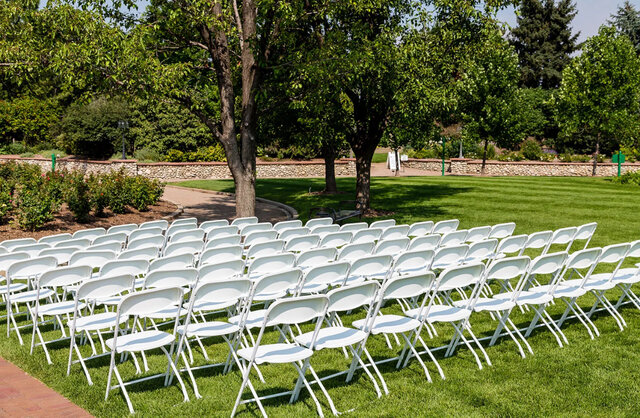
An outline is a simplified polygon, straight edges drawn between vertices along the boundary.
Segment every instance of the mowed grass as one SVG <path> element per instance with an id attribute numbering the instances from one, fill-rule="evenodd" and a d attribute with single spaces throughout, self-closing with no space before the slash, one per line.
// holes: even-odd
<path id="1" fill-rule="evenodd" d="M 563 328 L 569 341 L 568 347 L 560 348 L 551 334 L 541 327 L 528 339 L 535 353 L 522 360 L 512 341 L 503 338 L 487 351 L 494 365 L 478 370 L 471 352 L 462 347 L 451 357 L 444 359 L 442 350 L 436 353 L 447 379 L 440 380 L 432 363 L 426 362 L 435 382 L 429 384 L 419 363 L 412 361 L 407 368 L 396 370 L 393 363 L 386 363 L 381 368 L 391 393 L 378 399 L 368 378 L 359 372 L 349 384 L 340 379 L 327 380 L 326 385 L 338 409 L 351 416 L 589 416 L 636 416 L 640 398 L 638 375 L 640 367 L 640 312 L 626 305 L 621 311 L 629 326 L 621 333 L 612 318 L 604 314 L 594 316 L 601 336 L 592 341 L 583 327 L 575 321 L 568 321 Z M 517 222 L 516 233 L 527 233 L 596 221 L 600 224 L 591 246 L 601 246 L 640 238 L 640 189 L 612 184 L 604 179 L 528 178 L 416 177 L 373 179 L 372 204 L 375 209 L 387 211 L 400 223 L 457 218 L 461 220 L 461 228 L 511 221 Z M 71 376 L 65 378 L 68 342 L 52 344 L 50 348 L 54 365 L 48 366 L 41 348 L 29 355 L 28 345 L 20 346 L 14 333 L 10 338 L 0 337 L 0 354 L 97 416 L 124 416 L 128 414 L 125 402 L 116 389 L 105 403 L 104 398 L 109 358 L 91 361 L 88 365 L 95 384 L 88 387 L 79 365 L 73 366 Z M 229 416 L 240 385 L 240 375 L 237 370 L 222 376 L 219 369 L 206 369 L 197 373 L 197 381 L 204 398 L 196 401 L 190 388 L 191 403 L 183 403 L 179 386 L 162 387 L 162 379 L 128 387 L 134 407 L 141 416 Z M 339 188 L 350 193 L 331 196 L 308 194 L 323 189 L 320 179 L 258 180 L 257 195 L 294 206 L 305 220 L 311 206 L 331 206 L 352 196 L 354 179 L 338 179 Z M 253 380 L 260 394 L 266 394 L 292 388 L 297 376 L 290 365 L 266 365 L 261 368 L 267 384 Z M 287 397 L 265 401 L 266 412 L 272 416 L 315 416 L 315 406 L 304 392 L 300 402 L 289 406 Z M 313 355 L 312 364 L 321 376 L 346 369 L 350 361 L 339 351 L 324 350 Z M 382 337 L 372 337 L 367 345 L 376 360 L 398 355 L 401 347 L 388 348 Z M 490 335 L 496 325 L 487 314 L 473 315 L 471 324 L 479 337 Z M 190 181 L 180 185 L 233 192 L 233 183 L 225 181 Z M 226 346 L 218 339 L 206 343 L 212 361 L 222 361 L 226 356 Z M 433 348 L 447 343 L 453 334 L 449 326 L 438 326 L 438 337 L 426 341 Z M 152 371 L 163 371 L 167 364 L 159 353 L 148 355 Z M 533 315 L 514 311 L 512 317 L 519 326 L 527 325 Z M 238 416 L 256 416 L 260 413 L 254 405 L 240 407 Z M 129 362 L 120 367 L 125 380 L 134 377 L 134 367 Z M 348 324 L 364 315 L 360 310 L 342 318 Z M 548 310 L 555 316 L 560 315 L 564 308 L 557 303 Z M 59 337 L 59 332 L 49 328 L 45 334 L 48 339 Z M 321 393 L 316 391 L 327 416 L 330 411 Z M 586 297 L 580 301 L 583 307 L 591 307 L 592 299 Z M 397 304 L 389 304 L 384 311 L 399 312 Z M 196 362 L 204 365 L 203 357 L 195 350 Z M 30 332 L 24 331 L 25 342 L 29 340 Z M 617 299 L 617 292 L 610 292 L 611 299 Z M 0 333 L 7 333 L 3 323 Z"/>

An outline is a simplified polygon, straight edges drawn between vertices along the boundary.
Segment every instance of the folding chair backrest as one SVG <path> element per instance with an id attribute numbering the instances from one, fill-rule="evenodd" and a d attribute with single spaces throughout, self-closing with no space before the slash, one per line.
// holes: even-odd
<path id="1" fill-rule="evenodd" d="M 243 225 L 251 224 L 255 224 L 259 222 L 258 218 L 254 216 L 255 217 L 243 217 L 234 219 L 231 223 L 231 225 L 237 226 L 239 227 Z"/>
<path id="2" fill-rule="evenodd" d="M 129 238 L 130 243 L 137 240 L 142 239 L 153 237 L 157 237 L 161 236 L 164 240 L 163 229 L 156 227 L 148 227 L 150 228 L 139 229 L 130 233 Z"/>
<path id="3" fill-rule="evenodd" d="M 10 252 L 12 253 L 0 254 L 0 272 L 6 272 L 9 266 L 14 263 L 20 261 L 28 260 L 30 258 L 29 254 L 20 252 Z"/>
<path id="4" fill-rule="evenodd" d="M 98 237 L 106 234 L 106 229 L 101 227 L 99 228 L 93 228 L 89 229 L 79 230 L 73 233 L 73 238 L 76 239 L 81 238 L 85 238 L 91 240 L 92 240 Z"/>
<path id="5" fill-rule="evenodd" d="M 454 231 L 443 234 L 440 243 L 440 247 L 447 247 L 460 245 L 465 243 L 468 232 L 467 230 L 457 230 L 459 231 Z"/>
<path id="6" fill-rule="evenodd" d="M 110 243 L 105 243 L 97 245 L 92 245 L 86 248 L 86 251 L 111 251 L 117 254 L 118 253 L 122 250 L 122 244 L 117 242 L 108 242 Z"/>
<path id="7" fill-rule="evenodd" d="M 522 251 L 526 244 L 528 239 L 528 235 L 518 235 L 516 236 L 510 236 L 505 238 L 500 241 L 496 250 L 496 254 L 512 254 L 516 253 L 518 254 Z"/>
<path id="8" fill-rule="evenodd" d="M 76 298 L 80 300 L 85 300 L 89 299 L 93 300 L 98 299 L 107 298 L 118 295 L 126 291 L 130 291 L 133 289 L 134 279 L 133 275 L 127 274 L 122 275 L 95 279 L 83 282 L 76 291 Z"/>
<path id="9" fill-rule="evenodd" d="M 53 256 L 58 260 L 58 264 L 60 265 L 68 263 L 72 255 L 78 250 L 73 247 L 61 247 L 59 248 L 49 248 L 41 250 L 38 254 L 38 256 Z"/>
<path id="10" fill-rule="evenodd" d="M 580 270 L 585 269 L 592 268 L 590 267 L 595 266 L 602 252 L 602 248 L 595 248 L 580 250 L 575 252 L 571 254 L 565 264 L 567 270 L 572 269 Z"/>
<path id="11" fill-rule="evenodd" d="M 473 243 L 486 240 L 489 238 L 492 228 L 489 226 L 483 226 L 479 227 L 470 228 L 466 237 L 466 242 Z"/>
<path id="12" fill-rule="evenodd" d="M 86 281 L 91 279 L 92 269 L 90 266 L 79 266 L 61 267 L 44 272 L 38 280 L 38 285 L 41 287 L 55 288 L 68 286 Z"/>
<path id="13" fill-rule="evenodd" d="M 430 234 L 428 235 L 418 236 L 411 241 L 409 248 L 411 250 L 434 250 L 438 248 L 442 237 L 438 234 Z"/>
<path id="14" fill-rule="evenodd" d="M 214 238 L 206 242 L 205 249 L 217 248 L 217 247 L 233 245 L 240 245 L 242 237 L 238 234 L 234 235 L 230 235 L 224 236 L 218 238 Z"/>
<path id="15" fill-rule="evenodd" d="M 93 246 L 110 243 L 117 243 L 122 246 L 127 240 L 128 235 L 124 232 L 117 232 L 113 233 L 109 233 L 105 235 L 100 236 L 96 238 L 92 241 L 91 246 Z"/>
<path id="16" fill-rule="evenodd" d="M 234 260 L 242 260 L 243 251 L 243 247 L 240 245 L 233 246 L 228 246 L 215 248 L 204 251 L 200 256 L 198 265 L 200 266 L 213 263 L 229 261 Z"/>
<path id="17" fill-rule="evenodd" d="M 411 224 L 409 229 L 408 236 L 413 237 L 418 237 L 422 236 L 429 235 L 433 229 L 434 225 L 434 221 L 422 221 Z"/>
<path id="18" fill-rule="evenodd" d="M 205 283 L 203 282 L 226 280 L 238 276 L 240 276 L 244 274 L 245 265 L 243 260 L 234 260 L 223 262 L 205 265 L 198 267 L 199 283 Z"/>
<path id="19" fill-rule="evenodd" d="M 118 256 L 118 260 L 127 259 L 140 259 L 150 261 L 158 257 L 159 249 L 158 247 L 147 246 L 149 247 L 145 247 L 134 249 L 128 249 L 122 252 Z"/>
<path id="20" fill-rule="evenodd" d="M 469 265 L 457 266 L 448 268 L 441 272 L 438 279 L 437 290 L 441 292 L 471 286 L 476 284 L 482 280 L 485 268 L 485 265 L 481 263 L 474 263 Z"/>
<path id="21" fill-rule="evenodd" d="M 349 223 L 345 224 L 340 227 L 340 231 L 345 232 L 355 232 L 363 229 L 367 229 L 369 225 L 365 222 L 357 222 L 355 223 Z"/>
<path id="22" fill-rule="evenodd" d="M 379 241 L 375 249 L 375 255 L 390 255 L 394 256 L 399 254 L 407 249 L 411 240 L 407 237 L 403 237 L 405 238 L 389 239 L 383 241 Z"/>
<path id="23" fill-rule="evenodd" d="M 145 274 L 149 268 L 149 262 L 146 260 L 120 260 L 107 261 L 100 269 L 100 277 L 117 276 L 125 274 L 131 274 L 135 276 Z"/>
<path id="24" fill-rule="evenodd" d="M 353 243 L 346 245 L 340 249 L 338 256 L 338 260 L 342 260 L 349 261 L 358 259 L 366 256 L 370 256 L 374 254 L 374 250 L 375 246 L 374 242 L 365 242 L 363 243 Z"/>
<path id="25" fill-rule="evenodd" d="M 351 268 L 349 272 L 349 276 L 364 277 L 379 277 L 385 274 L 390 270 L 393 263 L 393 258 L 389 255 L 375 255 L 357 259 L 351 263 Z"/>
<path id="26" fill-rule="evenodd" d="M 302 221 L 298 220 L 290 220 L 286 221 L 282 221 L 275 224 L 274 224 L 273 228 L 274 230 L 279 232 L 285 229 L 301 227 L 302 225 Z"/>
<path id="27" fill-rule="evenodd" d="M 375 298 L 380 287 L 377 281 L 369 281 L 364 283 L 346 286 L 334 289 L 327 293 L 329 300 L 328 312 L 343 312 L 357 309 L 366 305 L 371 305 L 375 302 Z"/>
<path id="28" fill-rule="evenodd" d="M 275 300 L 288 294 L 290 290 L 295 289 L 299 284 L 302 277 L 302 273 L 300 269 L 296 268 L 265 275 L 256 281 L 254 286 L 253 299 L 255 301 Z"/>
<path id="29" fill-rule="evenodd" d="M 320 247 L 328 247 L 335 248 L 340 247 L 346 245 L 350 243 L 353 237 L 353 233 L 348 231 L 342 231 L 338 232 L 330 233 L 321 238 Z"/>
<path id="30" fill-rule="evenodd" d="M 264 222 L 262 223 L 243 224 L 239 226 L 239 231 L 242 236 L 246 236 L 254 232 L 269 231 L 273 230 L 272 224 L 268 222 Z"/>
<path id="31" fill-rule="evenodd" d="M 418 271 L 427 271 L 432 262 L 435 254 L 434 250 L 410 250 L 399 255 L 394 264 L 394 272 L 400 273 Z"/>
<path id="32" fill-rule="evenodd" d="M 626 256 L 628 258 L 636 258 L 640 257 L 640 240 L 638 240 L 631 243 L 630 247 Z"/>
<path id="33" fill-rule="evenodd" d="M 255 244 L 272 241 L 278 238 L 278 232 L 274 230 L 266 230 L 262 231 L 258 231 L 252 232 L 246 235 L 244 241 L 244 246 L 249 246 Z"/>
<path id="34" fill-rule="evenodd" d="M 195 306 L 212 303 L 219 305 L 232 306 L 242 299 L 248 297 L 253 283 L 249 279 L 238 278 L 222 281 L 214 281 L 198 285 L 192 296 L 190 303 Z"/>
<path id="35" fill-rule="evenodd" d="M 476 242 L 471 244 L 467 253 L 466 258 L 469 259 L 473 259 L 478 261 L 485 260 L 492 257 L 495 253 L 496 249 L 498 245 L 498 240 L 494 238 Z"/>
<path id="36" fill-rule="evenodd" d="M 206 232 L 207 232 L 213 228 L 220 227 L 228 226 L 229 224 L 228 220 L 224 219 L 220 219 L 218 220 L 213 220 L 202 222 L 199 226 L 199 228 Z"/>
<path id="37" fill-rule="evenodd" d="M 516 224 L 512 222 L 507 223 L 503 223 L 494 225 L 491 230 L 489 237 L 490 238 L 502 239 L 510 236 L 515 232 Z"/>
<path id="38" fill-rule="evenodd" d="M 253 245 L 249 247 L 246 257 L 249 259 L 271 255 L 279 254 L 284 251 L 285 241 L 283 240 L 271 240 L 273 241 L 258 243 Z"/>
<path id="39" fill-rule="evenodd" d="M 165 256 L 184 254 L 197 254 L 201 253 L 205 243 L 201 240 L 192 240 L 190 241 L 186 241 L 174 243 L 169 243 L 162 254 Z"/>
<path id="40" fill-rule="evenodd" d="M 268 274 L 292 268 L 295 264 L 295 255 L 290 253 L 286 253 L 280 254 L 255 258 L 249 267 L 249 275 Z"/>
<path id="41" fill-rule="evenodd" d="M 72 255 L 69 261 L 69 266 L 76 265 L 88 265 L 94 268 L 100 268 L 109 261 L 116 259 L 116 253 L 112 251 L 105 250 L 101 251 L 91 251 L 86 250 L 77 252 Z"/>
<path id="42" fill-rule="evenodd" d="M 329 225 L 318 225 L 312 228 L 310 228 L 310 233 L 319 235 L 322 238 L 328 234 L 333 233 L 340 231 L 340 226 L 337 224 L 333 224 Z"/>
<path id="43" fill-rule="evenodd" d="M 308 235 L 310 233 L 310 229 L 307 227 L 300 227 L 298 228 L 289 228 L 284 230 L 279 233 L 279 239 L 288 240 L 295 237 Z"/>
<path id="44" fill-rule="evenodd" d="M 32 244 L 36 244 L 36 240 L 33 238 L 20 238 L 22 239 L 17 239 L 5 240 L 0 243 L 0 246 L 12 251 L 15 247 L 28 245 Z"/>
<path id="45" fill-rule="evenodd" d="M 570 227 L 566 228 L 562 228 L 554 231 L 552 238 L 549 245 L 563 245 L 570 244 L 573 240 L 575 236 L 577 231 L 577 227 Z"/>
<path id="46" fill-rule="evenodd" d="M 616 244 L 607 246 L 602 249 L 602 252 L 598 260 L 598 264 L 609 264 L 618 263 L 623 261 L 631 246 L 631 243 L 625 243 L 621 244 Z"/>
<path id="47" fill-rule="evenodd" d="M 128 250 L 140 249 L 141 248 L 152 247 L 158 249 L 162 248 L 165 242 L 165 237 L 162 235 L 156 235 L 152 236 L 148 236 L 148 237 L 130 240 L 127 246 Z"/>
<path id="48" fill-rule="evenodd" d="M 586 241 L 584 248 L 586 248 L 594 234 L 598 224 L 595 222 L 589 223 L 579 226 L 574 237 L 574 241 Z"/>
<path id="49" fill-rule="evenodd" d="M 336 259 L 338 251 L 334 248 L 317 248 L 302 252 L 297 256 L 296 265 L 297 267 L 306 268 L 325 265 L 332 262 Z"/>
<path id="50" fill-rule="evenodd" d="M 174 220 L 171 224 L 171 227 L 179 225 L 196 225 L 197 228 L 197 222 L 198 222 L 197 218 L 193 217 L 188 217 L 190 218 L 183 218 Z"/>
<path id="51" fill-rule="evenodd" d="M 44 257 L 37 257 L 21 261 L 17 261 L 8 266 L 7 271 L 6 269 L 7 276 L 13 279 L 20 278 L 29 278 L 38 276 L 46 271 L 53 269 L 57 267 L 57 261 L 56 257 L 46 256 Z"/>
<path id="52" fill-rule="evenodd" d="M 379 240 L 390 240 L 404 238 L 408 236 L 409 229 L 409 225 L 395 225 L 384 229 L 384 230 Z"/>
<path id="53" fill-rule="evenodd" d="M 9 250 L 5 249 L 7 248 L 1 247 L 0 248 L 0 255 L 6 254 L 9 253 Z"/>
<path id="54" fill-rule="evenodd" d="M 547 247 L 553 235 L 553 231 L 541 231 L 539 232 L 533 233 L 529 235 L 526 243 L 523 249 L 523 251 L 527 249 L 543 249 Z"/>
<path id="55" fill-rule="evenodd" d="M 111 227 L 107 230 L 107 234 L 124 233 L 128 235 L 139 228 L 137 224 L 133 224 L 116 225 Z"/>
<path id="56" fill-rule="evenodd" d="M 325 225 L 329 225 L 333 224 L 333 219 L 329 217 L 323 217 L 321 218 L 316 218 L 310 219 L 306 222 L 305 227 L 310 228 L 308 229 L 318 226 Z"/>
<path id="57" fill-rule="evenodd" d="M 189 267 L 193 267 L 195 259 L 194 254 L 182 254 L 178 255 L 158 258 L 150 262 L 148 270 L 151 271 L 164 269 L 171 270 L 185 268 Z"/>
<path id="58" fill-rule="evenodd" d="M 145 290 L 128 294 L 120 301 L 118 309 L 118 316 L 141 316 L 148 315 L 165 310 L 170 307 L 176 306 L 176 312 L 179 308 L 177 306 L 181 305 L 183 294 L 183 289 L 179 287 L 164 288 Z"/>
<path id="59" fill-rule="evenodd" d="M 38 243 L 46 243 L 52 245 L 53 245 L 59 242 L 68 240 L 72 239 L 72 235 L 69 233 L 61 233 L 63 234 L 59 234 L 47 236 L 43 237 L 38 240 Z"/>
<path id="60" fill-rule="evenodd" d="M 328 298 L 324 295 L 315 295 L 313 296 L 307 296 L 285 299 L 274 302 L 269 308 L 265 317 L 263 327 L 269 327 L 279 325 L 288 325 L 304 323 L 324 316 L 328 305 Z"/>
<path id="61" fill-rule="evenodd" d="M 459 220 L 455 219 L 450 220 L 445 220 L 437 222 L 434 226 L 431 232 L 433 234 L 438 234 L 442 235 L 446 233 L 456 231 L 459 225 Z"/>
<path id="62" fill-rule="evenodd" d="M 344 282 L 350 268 L 350 264 L 347 262 L 337 262 L 329 264 L 313 267 L 304 275 L 304 280 L 303 285 L 305 286 L 313 284 L 316 285 L 330 285 Z"/>
<path id="63" fill-rule="evenodd" d="M 23 252 L 29 254 L 30 257 L 34 257 L 37 256 L 40 251 L 51 248 L 50 244 L 44 243 L 35 243 L 37 244 L 32 244 L 21 246 L 15 247 L 12 251 L 19 252 Z"/>
<path id="64" fill-rule="evenodd" d="M 194 268 L 183 268 L 185 269 L 173 270 L 158 270 L 148 273 L 145 278 L 144 284 L 144 288 L 156 288 L 179 287 L 191 288 L 191 287 L 195 286 L 198 280 L 198 271 Z"/>
<path id="65" fill-rule="evenodd" d="M 527 272 L 531 259 L 527 256 L 519 256 L 515 257 L 505 258 L 494 261 L 487 267 L 485 275 L 487 279 L 498 280 L 510 280 L 518 277 L 520 278 Z"/>
<path id="66" fill-rule="evenodd" d="M 436 279 L 434 272 L 427 272 L 425 273 L 415 274 L 389 279 L 382 288 L 382 292 L 380 300 L 398 299 L 411 298 L 419 296 L 425 293 L 431 289 Z"/>
<path id="67" fill-rule="evenodd" d="M 536 257 L 531 263 L 529 269 L 529 275 L 544 274 L 553 274 L 557 272 L 562 268 L 568 257 L 568 254 L 565 252 L 557 252 L 555 253 L 547 254 Z"/>
<path id="68" fill-rule="evenodd" d="M 168 227 L 169 226 L 168 221 L 164 220 L 153 220 L 155 221 L 150 221 L 140 224 L 139 229 L 155 228 L 159 228 L 165 231 Z"/>
<path id="69" fill-rule="evenodd" d="M 189 229 L 191 230 L 180 231 L 176 233 L 169 237 L 169 243 L 175 243 L 200 240 L 198 241 L 204 241 L 205 232 L 200 229 Z"/>
<path id="70" fill-rule="evenodd" d="M 73 247 L 77 249 L 84 249 L 88 248 L 91 244 L 90 240 L 86 238 L 80 238 L 78 239 L 72 239 L 58 242 L 53 245 L 54 248 L 65 247 Z"/>
<path id="71" fill-rule="evenodd" d="M 197 228 L 197 225 L 194 223 L 183 223 L 181 224 L 172 225 L 167 229 L 166 233 L 167 239 L 168 239 L 174 235 L 179 232 L 185 231 L 192 230 Z"/>
<path id="72" fill-rule="evenodd" d="M 393 226 L 397 224 L 396 223 L 395 219 L 387 219 L 385 220 L 381 220 L 372 222 L 369 226 L 369 228 L 378 228 L 385 229 Z"/>
<path id="73" fill-rule="evenodd" d="M 374 242 L 380 239 L 381 234 L 382 236 L 383 228 L 368 228 L 370 229 L 360 230 L 355 232 L 351 243 L 357 243 Z"/>
<path id="74" fill-rule="evenodd" d="M 229 236 L 239 235 L 239 230 L 238 226 L 234 225 L 230 225 L 228 226 L 211 228 L 206 235 L 206 241 L 211 241 L 211 240 Z"/>
<path id="75" fill-rule="evenodd" d="M 290 238 L 286 243 L 285 248 L 286 251 L 297 252 L 306 251 L 318 247 L 320 243 L 320 236 L 316 234 L 309 234 L 311 235 L 299 236 Z"/>
<path id="76" fill-rule="evenodd" d="M 468 251 L 469 246 L 465 244 L 456 246 L 440 248 L 436 250 L 432 264 L 433 267 L 438 268 L 443 268 L 440 266 L 449 266 L 456 265 L 463 261 Z"/>

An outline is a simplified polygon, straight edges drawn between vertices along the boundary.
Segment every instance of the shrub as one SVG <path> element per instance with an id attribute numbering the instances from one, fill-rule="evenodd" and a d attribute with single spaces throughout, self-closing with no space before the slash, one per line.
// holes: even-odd
<path id="1" fill-rule="evenodd" d="M 103 180 L 102 176 L 98 176 L 91 174 L 87 180 L 89 187 L 90 200 L 91 206 L 96 216 L 104 216 L 104 210 L 109 204 L 109 193 L 105 184 Z"/>
<path id="2" fill-rule="evenodd" d="M 150 180 L 141 176 L 136 176 L 127 178 L 127 193 L 129 197 L 131 206 L 140 211 L 144 211 L 148 210 L 148 206 L 151 205 L 156 204 L 161 196 L 164 188 L 162 184 L 155 180 Z"/>
<path id="3" fill-rule="evenodd" d="M 524 157 L 529 160 L 539 161 L 543 153 L 542 149 L 539 143 L 534 139 L 527 139 L 522 143 L 521 148 L 521 152 Z"/>
<path id="4" fill-rule="evenodd" d="M 50 197 L 40 189 L 35 189 L 24 186 L 19 190 L 17 202 L 16 220 L 20 228 L 30 231 L 34 231 L 42 226 L 47 222 L 53 219 L 54 207 L 53 203 Z"/>
<path id="5" fill-rule="evenodd" d="M 521 161 L 525 160 L 525 159 L 524 155 L 520 152 L 510 152 L 499 155 L 498 158 L 497 156 L 498 161 Z"/>
<path id="6" fill-rule="evenodd" d="M 10 214 L 13 209 L 12 195 L 12 191 L 9 184 L 6 180 L 0 178 L 0 224 L 2 223 L 6 216 Z"/>
<path id="7" fill-rule="evenodd" d="M 217 161 L 222 162 L 226 161 L 226 155 L 224 149 L 219 143 L 214 146 L 210 146 L 205 148 L 201 148 L 195 152 L 184 152 L 174 149 L 169 150 L 165 157 L 165 161 L 172 162 L 206 162 Z"/>
<path id="8" fill-rule="evenodd" d="M 614 176 L 613 181 L 620 184 L 631 184 L 635 185 L 640 186 L 640 172 L 635 171 L 637 172 L 627 172 L 623 174 L 619 177 L 615 177 Z"/>
<path id="9" fill-rule="evenodd" d="M 127 182 L 127 177 L 124 172 L 124 170 L 116 171 L 104 176 L 104 181 L 105 190 L 108 191 L 108 206 L 113 213 L 120 214 L 125 213 L 129 200 Z"/>
<path id="10" fill-rule="evenodd" d="M 88 221 L 91 208 L 90 192 L 90 188 L 82 173 L 75 173 L 75 174 L 68 176 L 68 185 L 65 191 L 65 201 L 75 220 L 82 223 Z"/>
<path id="11" fill-rule="evenodd" d="M 152 148 L 141 148 L 143 149 L 136 150 L 134 155 L 135 159 L 141 162 L 155 162 L 162 161 L 163 159 L 160 153 Z"/>
<path id="12" fill-rule="evenodd" d="M 165 157 L 165 161 L 170 162 L 183 162 L 185 161 L 185 157 L 183 152 L 175 149 L 170 149 Z"/>

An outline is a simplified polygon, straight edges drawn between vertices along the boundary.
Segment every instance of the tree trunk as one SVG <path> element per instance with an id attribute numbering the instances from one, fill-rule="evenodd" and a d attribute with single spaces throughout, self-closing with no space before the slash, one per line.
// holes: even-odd
<path id="1" fill-rule="evenodd" d="M 335 174 L 335 156 L 333 151 L 326 145 L 323 149 L 323 155 L 325 166 L 325 186 L 324 193 L 336 193 L 338 192 Z"/>
<path id="2" fill-rule="evenodd" d="M 595 152 L 593 155 L 593 161 L 592 176 L 596 176 L 597 166 L 598 159 L 599 153 L 600 133 L 598 136 L 596 144 Z"/>
<path id="3" fill-rule="evenodd" d="M 487 138 L 486 137 L 484 144 L 483 156 L 481 168 L 481 174 L 483 175 L 485 174 L 485 170 L 487 155 L 489 139 Z"/>
<path id="4" fill-rule="evenodd" d="M 362 211 L 367 211 L 370 207 L 370 180 L 371 160 L 372 156 L 368 156 L 364 154 L 359 155 L 356 153 L 356 203 L 356 208 Z"/>
<path id="5" fill-rule="evenodd" d="M 236 203 L 236 216 L 239 217 L 255 216 L 255 208 L 256 204 L 255 199 L 255 176 L 254 172 L 247 171 L 246 170 L 240 172 L 234 176 Z"/>

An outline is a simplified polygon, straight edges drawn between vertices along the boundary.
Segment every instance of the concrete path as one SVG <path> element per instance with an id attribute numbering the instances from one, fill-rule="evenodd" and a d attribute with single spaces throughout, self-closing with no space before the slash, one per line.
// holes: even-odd
<path id="1" fill-rule="evenodd" d="M 409 168 L 401 166 L 401 170 L 397 174 L 393 172 L 387 168 L 386 163 L 372 163 L 371 168 L 371 177 L 391 177 L 398 176 L 396 177 L 413 176 L 440 176 L 442 172 L 438 171 L 430 171 L 422 170 L 414 168 Z"/>
<path id="2" fill-rule="evenodd" d="M 63 417 L 67 418 L 84 417 L 92 417 L 89 413 L 71 402 L 55 391 L 29 375 L 16 366 L 0 357 L 0 417 Z"/>

